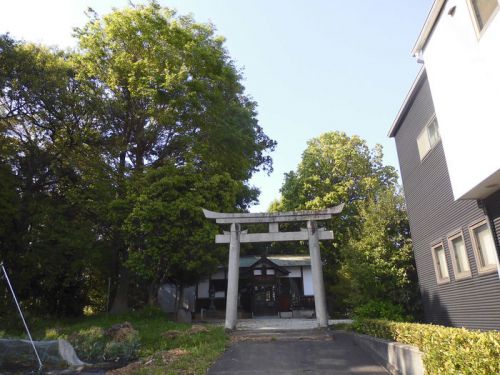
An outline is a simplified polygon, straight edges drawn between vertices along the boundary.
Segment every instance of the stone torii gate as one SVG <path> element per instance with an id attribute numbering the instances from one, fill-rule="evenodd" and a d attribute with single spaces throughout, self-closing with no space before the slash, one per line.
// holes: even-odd
<path id="1" fill-rule="evenodd" d="M 225 232 L 221 235 L 216 235 L 215 243 L 229 243 L 228 285 L 227 290 L 225 328 L 233 330 L 236 326 L 237 318 L 239 272 L 240 243 L 291 241 L 303 241 L 308 240 L 310 253 L 316 316 L 320 327 L 326 327 L 328 323 L 323 276 L 319 240 L 330 240 L 334 238 L 332 231 L 327 231 L 323 228 L 318 228 L 317 221 L 330 219 L 332 216 L 340 214 L 345 204 L 341 204 L 334 207 L 316 211 L 314 210 L 271 213 L 220 213 L 203 209 L 205 217 L 209 219 L 215 219 L 217 224 L 230 224 L 230 232 Z M 269 224 L 269 233 L 247 233 L 247 231 L 241 231 L 241 224 L 257 224 L 264 223 Z M 307 222 L 307 229 L 304 228 L 296 232 L 279 232 L 279 224 L 289 222 Z"/>

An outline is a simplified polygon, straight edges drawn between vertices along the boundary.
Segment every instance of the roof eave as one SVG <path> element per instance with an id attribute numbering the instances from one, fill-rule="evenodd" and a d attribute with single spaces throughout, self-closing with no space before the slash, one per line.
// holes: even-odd
<path id="1" fill-rule="evenodd" d="M 249 265 L 248 269 L 251 269 L 255 267 L 258 263 L 262 261 L 266 261 L 269 263 L 270 263 L 275 266 L 276 269 L 285 274 L 289 274 L 291 272 L 287 270 L 283 267 L 270 260 L 270 259 L 265 256 L 263 256 L 260 258 L 250 266 Z"/>
<path id="2" fill-rule="evenodd" d="M 418 57 L 423 48 L 424 48 L 437 20 L 446 1 L 447 0 L 435 0 L 429 12 L 425 22 L 418 38 L 411 52 L 411 56 Z"/>
<path id="3" fill-rule="evenodd" d="M 425 68 L 426 67 L 422 66 L 409 91 L 406 96 L 404 101 L 400 108 L 394 121 L 388 133 L 388 137 L 393 138 L 406 115 L 408 111 L 410 106 L 413 102 L 414 98 L 415 97 L 425 72 Z"/>

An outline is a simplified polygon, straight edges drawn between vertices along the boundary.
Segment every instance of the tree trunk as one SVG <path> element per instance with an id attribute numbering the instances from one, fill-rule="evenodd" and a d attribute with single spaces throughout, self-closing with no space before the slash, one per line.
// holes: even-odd
<path id="1" fill-rule="evenodd" d="M 180 285 L 178 289 L 178 293 L 177 293 L 179 298 L 177 304 L 177 312 L 176 317 L 177 322 L 190 324 L 192 322 L 192 318 L 191 313 L 189 310 L 184 308 L 184 285 Z"/>
<path id="2" fill-rule="evenodd" d="M 155 282 L 154 282 L 150 284 L 148 288 L 148 305 L 151 306 L 157 306 L 158 304 L 158 293 L 159 285 Z"/>
<path id="3" fill-rule="evenodd" d="M 176 284 L 176 310 L 178 310 L 183 308 L 183 304 L 182 304 L 184 296 L 183 295 L 183 289 L 184 289 L 182 285 Z"/>
<path id="4" fill-rule="evenodd" d="M 114 251 L 113 260 L 117 277 L 117 285 L 111 308 L 109 312 L 114 314 L 128 311 L 128 300 L 129 278 L 129 271 L 124 265 L 127 258 L 127 250 L 118 229 L 114 227 L 114 239 L 115 243 L 113 247 Z M 122 199 L 126 196 L 125 182 L 126 152 L 124 151 L 119 154 L 118 179 L 117 197 Z M 123 223 L 115 223 L 118 228 Z"/>
<path id="5" fill-rule="evenodd" d="M 116 292 L 111 309 L 110 308 L 110 313 L 114 314 L 126 312 L 128 311 L 128 300 L 129 278 L 129 272 L 127 268 L 120 264 L 120 270 Z"/>

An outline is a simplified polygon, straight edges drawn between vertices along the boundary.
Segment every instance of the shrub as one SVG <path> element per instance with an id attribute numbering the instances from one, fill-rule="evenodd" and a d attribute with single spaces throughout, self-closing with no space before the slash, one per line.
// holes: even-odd
<path id="1" fill-rule="evenodd" d="M 131 360 L 136 358 L 140 343 L 139 333 L 134 329 L 130 323 L 127 322 L 115 325 L 106 331 L 106 336 L 110 339 L 105 346 L 103 355 L 106 360 Z"/>
<path id="2" fill-rule="evenodd" d="M 130 337 L 128 340 L 119 342 L 113 341 L 106 343 L 103 354 L 104 359 L 116 361 L 121 360 L 129 361 L 137 358 L 137 354 L 140 344 L 138 335 L 137 333 L 134 337 Z"/>
<path id="3" fill-rule="evenodd" d="M 366 303 L 355 308 L 353 312 L 354 319 L 358 320 L 363 319 L 384 319 L 394 321 L 402 321 L 409 320 L 409 318 L 405 316 L 403 308 L 399 305 L 396 305 L 390 302 L 386 301 L 381 301 L 373 300 Z"/>
<path id="4" fill-rule="evenodd" d="M 89 327 L 91 328 L 81 330 L 69 336 L 68 340 L 73 346 L 80 359 L 87 361 L 97 361 L 102 359 L 103 353 L 106 343 L 106 339 L 103 328 L 98 327 Z"/>
<path id="5" fill-rule="evenodd" d="M 67 339 L 67 337 L 64 333 L 63 334 L 59 328 L 47 328 L 45 332 L 45 336 L 44 339 L 47 340 Z"/>
<path id="6" fill-rule="evenodd" d="M 137 358 L 137 354 L 140 347 L 140 340 L 138 332 L 127 322 L 122 325 L 116 325 L 107 330 L 97 327 L 91 327 L 87 329 L 83 329 L 69 336 L 68 340 L 73 346 L 80 359 L 87 361 L 128 361 Z"/>
<path id="7" fill-rule="evenodd" d="M 427 324 L 403 323 L 380 320 L 365 319 L 357 321 L 353 328 L 358 332 L 418 347 L 424 353 L 423 360 L 427 374 L 438 375 L 456 374 L 467 375 L 483 375 L 500 374 L 500 331 L 486 331 L 468 330 L 464 328 L 453 328 Z"/>

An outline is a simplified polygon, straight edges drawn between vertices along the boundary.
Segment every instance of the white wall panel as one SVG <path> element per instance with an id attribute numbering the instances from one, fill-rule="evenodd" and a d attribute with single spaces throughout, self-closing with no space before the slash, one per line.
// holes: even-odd
<path id="1" fill-rule="evenodd" d="M 286 268 L 290 273 L 286 276 L 289 277 L 301 277 L 301 274 L 300 267 L 286 267 Z"/>
<path id="2" fill-rule="evenodd" d="M 304 268 L 303 271 L 304 281 L 303 279 L 304 287 L 304 295 L 306 296 L 310 296 L 314 295 L 312 273 L 310 268 Z"/>
<path id="3" fill-rule="evenodd" d="M 447 2 L 423 51 L 423 57 L 428 76 L 453 190 L 455 199 L 466 198 L 481 198 L 492 193 L 500 187 L 494 185 L 500 182 L 500 158 L 499 154 L 500 126 L 500 11 L 496 14 L 482 34 L 478 36 L 474 27 L 472 16 L 466 0 L 452 0 Z M 448 12 L 455 6 L 454 15 Z"/>
<path id="4" fill-rule="evenodd" d="M 209 298 L 209 281 L 210 280 L 206 279 L 201 281 L 198 283 L 198 298 Z"/>

